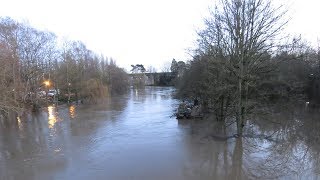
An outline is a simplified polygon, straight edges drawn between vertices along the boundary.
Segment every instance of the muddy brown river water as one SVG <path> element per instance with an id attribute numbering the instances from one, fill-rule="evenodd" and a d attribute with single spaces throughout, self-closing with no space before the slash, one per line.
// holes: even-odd
<path id="1" fill-rule="evenodd" d="M 242 138 L 231 138 L 227 140 L 210 137 L 212 133 L 221 133 L 221 126 L 211 120 L 177 120 L 171 116 L 178 103 L 172 96 L 175 88 L 165 87 L 147 87 L 143 89 L 132 89 L 126 95 L 109 98 L 103 103 L 92 105 L 72 105 L 50 106 L 42 109 L 38 114 L 27 114 L 10 121 L 0 120 L 0 180 L 85 180 L 89 179 L 132 180 L 198 180 L 221 179 L 320 179 L 320 129 L 318 112 L 308 112 L 303 108 L 286 112 L 273 112 L 271 116 L 255 117 L 248 121 L 246 133 L 265 134 L 272 135 L 272 139 L 266 139 L 259 135 Z M 232 125 L 224 128 L 224 135 L 232 131 Z"/>

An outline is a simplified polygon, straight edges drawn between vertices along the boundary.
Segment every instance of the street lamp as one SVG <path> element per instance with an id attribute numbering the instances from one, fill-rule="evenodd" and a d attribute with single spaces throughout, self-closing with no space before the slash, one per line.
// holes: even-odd
<path id="1" fill-rule="evenodd" d="M 46 87 L 50 86 L 50 82 L 51 81 L 47 80 L 45 82 L 44 80 L 44 84 Z"/>
<path id="2" fill-rule="evenodd" d="M 46 100 L 48 104 L 48 98 L 47 100 L 48 96 L 48 87 L 50 86 L 50 82 L 51 81 L 47 80 L 43 82 L 45 86 L 46 90 Z"/>

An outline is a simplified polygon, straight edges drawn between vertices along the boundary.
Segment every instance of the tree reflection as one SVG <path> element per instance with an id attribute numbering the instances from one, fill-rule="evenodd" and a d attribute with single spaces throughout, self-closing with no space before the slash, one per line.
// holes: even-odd
<path id="1" fill-rule="evenodd" d="M 50 128 L 57 120 L 57 115 L 54 107 L 50 107 L 40 112 L 32 114 L 24 114 L 16 119 L 16 121 L 8 120 L 6 126 L 0 126 L 0 179 L 37 179 L 35 175 L 49 167 L 53 169 L 62 168 L 66 165 L 66 161 L 63 156 L 58 156 L 62 153 L 53 151 L 59 146 L 63 148 L 65 144 L 65 139 L 51 136 Z M 44 160 L 49 159 L 52 161 L 45 164 L 40 159 Z"/>
<path id="2" fill-rule="evenodd" d="M 251 151 L 255 151 L 259 155 L 256 161 L 250 155 L 247 159 L 251 161 L 252 176 L 260 178 L 279 178 L 283 177 L 290 178 L 303 178 L 317 177 L 316 170 L 319 168 L 316 165 L 319 160 L 318 151 L 319 153 L 320 134 L 318 130 L 320 127 L 317 117 L 319 117 L 319 113 L 312 113 L 308 112 L 303 108 L 288 105 L 287 108 L 276 107 L 273 109 L 268 109 L 270 113 L 268 113 L 263 116 L 257 116 L 253 117 L 254 121 L 252 121 L 252 128 L 254 133 L 272 134 L 272 141 L 267 139 L 253 139 L 248 141 L 249 144 L 244 147 L 246 148 L 255 147 Z M 244 151 L 248 152 L 250 151 L 246 150 Z"/>
<path id="3" fill-rule="evenodd" d="M 243 174 L 244 174 L 242 169 L 243 163 L 243 153 L 242 138 L 237 138 L 236 141 L 235 146 L 233 151 L 232 160 L 231 173 L 229 174 L 230 178 L 228 179 L 243 179 Z"/>
<path id="4" fill-rule="evenodd" d="M 140 87 L 135 87 L 131 90 L 132 94 L 131 92 L 133 100 L 137 102 L 141 102 L 141 103 L 145 101 L 146 99 L 147 90 L 148 91 L 150 91 L 150 88 Z"/>
<path id="5" fill-rule="evenodd" d="M 319 113 L 311 113 L 302 108 L 292 106 L 284 109 L 268 109 L 269 113 L 261 113 L 257 112 L 247 123 L 243 137 L 233 137 L 229 135 L 236 131 L 233 125 L 227 127 L 224 123 L 214 121 L 209 119 L 204 121 L 190 121 L 190 137 L 201 144 L 196 146 L 198 150 L 193 149 L 194 142 L 188 145 L 186 149 L 190 149 L 190 156 L 193 156 L 191 164 L 206 164 L 209 160 L 211 167 L 198 166 L 191 166 L 186 169 L 197 169 L 201 173 L 188 175 L 188 177 L 199 178 L 199 174 L 206 175 L 204 179 L 296 179 L 319 178 L 320 152 L 320 128 Z M 187 123 L 178 124 L 186 129 Z M 193 170 L 189 172 L 198 172 Z M 211 170 L 210 174 L 207 172 Z M 215 134 L 215 136 L 210 135 Z"/>

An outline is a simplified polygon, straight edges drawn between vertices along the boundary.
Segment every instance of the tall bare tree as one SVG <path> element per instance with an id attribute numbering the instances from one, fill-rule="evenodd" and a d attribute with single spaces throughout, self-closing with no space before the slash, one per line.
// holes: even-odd
<path id="1" fill-rule="evenodd" d="M 248 97 L 249 88 L 255 86 L 259 76 L 270 71 L 270 57 L 269 55 L 275 46 L 276 41 L 281 31 L 286 23 L 283 19 L 285 12 L 280 7 L 276 8 L 272 5 L 271 0 L 220 0 L 218 4 L 211 13 L 211 17 L 205 20 L 206 28 L 199 33 L 200 37 L 200 52 L 204 53 L 211 56 L 211 61 L 218 63 L 221 67 L 229 72 L 228 74 L 235 79 L 237 89 L 236 113 L 236 118 L 238 133 L 241 134 L 249 104 Z"/>
<path id="2" fill-rule="evenodd" d="M 112 92 L 123 92 L 128 84 L 126 72 L 115 64 L 114 60 L 107 61 L 90 50 L 81 41 L 72 41 L 64 43 L 62 48 L 58 46 L 56 36 L 50 32 L 38 30 L 25 23 L 18 22 L 10 18 L 0 18 L 0 66 L 1 70 L 0 75 L 0 114 L 3 112 L 16 111 L 21 107 L 30 103 L 35 107 L 38 105 L 45 104 L 49 98 L 43 95 L 43 90 L 47 90 L 52 89 L 61 90 L 61 95 L 69 94 L 68 101 L 71 93 L 82 99 L 87 97 L 94 98 L 105 96 L 109 90 Z"/>
<path id="3" fill-rule="evenodd" d="M 21 83 L 16 79 L 15 78 L 18 74 L 17 64 L 13 54 L 9 47 L 2 43 L 0 43 L 0 65 L 1 69 L 0 74 L 0 114 L 8 114 L 12 111 L 16 112 L 20 110 L 21 109 L 21 105 L 20 105 L 18 100 L 16 91 L 18 91 L 19 90 L 17 85 Z"/>

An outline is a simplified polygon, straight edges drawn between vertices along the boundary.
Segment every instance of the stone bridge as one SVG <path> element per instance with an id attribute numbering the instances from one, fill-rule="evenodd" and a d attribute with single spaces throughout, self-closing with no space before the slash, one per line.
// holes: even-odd
<path id="1" fill-rule="evenodd" d="M 130 84 L 133 85 L 142 85 L 153 86 L 151 85 L 158 86 L 170 86 L 174 85 L 174 79 L 176 78 L 176 74 L 175 74 L 171 72 L 163 72 L 161 73 L 145 73 L 129 74 L 130 80 Z"/>

